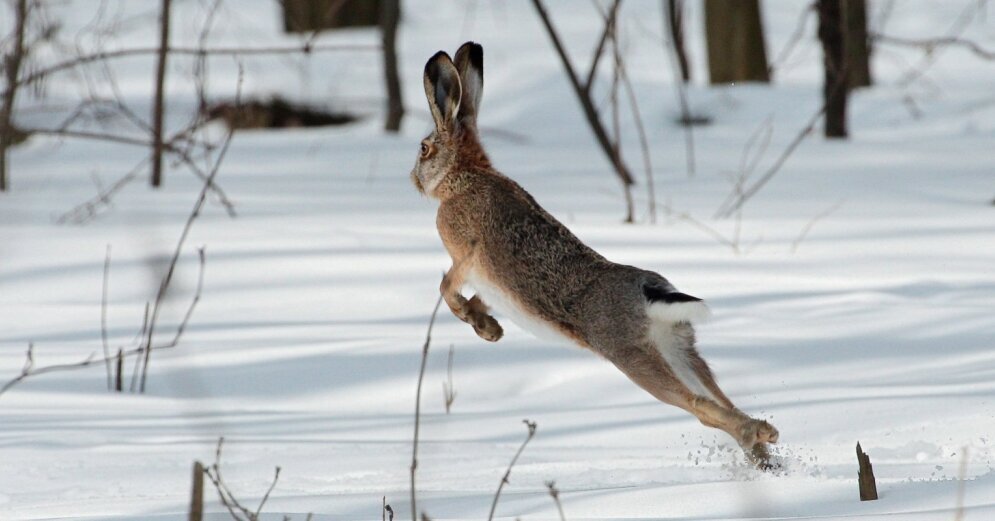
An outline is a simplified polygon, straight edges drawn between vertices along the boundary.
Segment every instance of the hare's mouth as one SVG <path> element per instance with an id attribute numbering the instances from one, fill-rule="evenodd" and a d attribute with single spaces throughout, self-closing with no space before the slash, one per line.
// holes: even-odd
<path id="1" fill-rule="evenodd" d="M 412 182 L 416 188 L 420 193 L 425 194 L 424 188 L 419 178 L 416 173 L 412 170 L 410 177 Z"/>

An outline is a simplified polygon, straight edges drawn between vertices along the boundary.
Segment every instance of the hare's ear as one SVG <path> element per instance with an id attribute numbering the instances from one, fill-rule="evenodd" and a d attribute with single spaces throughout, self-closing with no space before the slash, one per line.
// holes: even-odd
<path id="1" fill-rule="evenodd" d="M 424 86 L 427 99 L 437 130 L 441 132 L 447 132 L 453 130 L 460 105 L 462 92 L 459 76 L 457 70 L 448 54 L 443 51 L 438 51 L 426 64 L 424 72 Z"/>
<path id="2" fill-rule="evenodd" d="M 470 41 L 463 44 L 456 53 L 454 62 L 458 71 L 463 91 L 463 97 L 458 116 L 459 120 L 464 123 L 475 124 L 482 96 L 483 82 L 483 47 L 475 42 Z"/>

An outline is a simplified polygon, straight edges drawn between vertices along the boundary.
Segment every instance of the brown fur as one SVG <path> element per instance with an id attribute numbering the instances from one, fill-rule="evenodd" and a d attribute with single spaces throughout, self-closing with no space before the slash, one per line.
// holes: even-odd
<path id="1" fill-rule="evenodd" d="M 437 129 L 423 141 L 423 151 L 411 175 L 420 191 L 438 200 L 437 227 L 441 238 L 454 263 L 439 287 L 454 315 L 471 325 L 480 337 L 495 342 L 504 333 L 478 295 L 468 300 L 459 293 L 470 274 L 497 288 L 514 301 L 521 310 L 610 361 L 638 385 L 658 399 L 693 413 L 703 424 L 729 432 L 760 466 L 768 465 L 766 443 L 777 442 L 777 430 L 766 422 L 753 419 L 740 412 L 719 388 L 709 368 L 695 348 L 694 328 L 688 323 L 654 324 L 643 289 L 647 284 L 664 288 L 674 288 L 665 278 L 653 272 L 611 262 L 587 246 L 544 209 L 522 187 L 493 168 L 479 140 L 476 124 L 482 74 L 467 56 L 467 42 L 457 54 L 462 70 L 457 70 L 447 55 L 440 52 L 426 64 L 425 89 Z M 695 395 L 668 364 L 652 337 L 651 326 L 665 332 L 671 349 L 680 350 L 694 374 L 713 397 Z M 482 72 L 482 50 L 478 49 L 479 63 Z"/>

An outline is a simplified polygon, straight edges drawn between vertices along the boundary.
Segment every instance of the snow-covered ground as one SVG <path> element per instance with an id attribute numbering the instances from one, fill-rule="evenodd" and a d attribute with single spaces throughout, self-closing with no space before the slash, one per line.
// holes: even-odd
<path id="1" fill-rule="evenodd" d="M 945 50 L 917 83 L 899 84 L 920 52 L 883 47 L 873 56 L 876 86 L 851 98 L 851 140 L 832 143 L 811 135 L 742 215 L 739 253 L 679 215 L 687 214 L 731 240 L 737 221 L 710 219 L 731 188 L 727 176 L 740 168 L 745 143 L 769 119 L 772 138 L 759 170 L 770 164 L 819 106 L 820 55 L 810 18 L 806 37 L 771 86 L 705 87 L 699 12 L 688 23 L 696 77 L 691 100 L 714 124 L 696 129 L 697 175 L 689 179 L 657 4 L 629 4 L 622 14 L 626 53 L 651 143 L 657 198 L 672 211 L 649 225 L 644 182 L 636 189 L 639 224 L 623 225 L 620 190 L 585 124 L 547 37 L 527 1 L 475 2 L 406 1 L 400 42 L 408 119 L 397 137 L 381 133 L 379 56 L 375 53 L 244 59 L 246 94 L 281 93 L 362 111 L 366 120 L 343 128 L 238 133 L 217 179 L 237 205 L 236 219 L 211 202 L 192 228 L 160 326 L 163 340 L 171 335 L 196 287 L 198 246 L 207 246 L 204 293 L 179 347 L 154 354 L 146 395 L 107 393 L 102 366 L 32 377 L 0 397 L 0 519 L 185 519 L 193 460 L 212 461 L 218 436 L 226 437 L 223 472 L 234 494 L 254 506 L 280 466 L 282 471 L 263 518 L 379 520 L 383 496 L 402 520 L 410 516 L 408 485 L 415 388 L 426 327 L 447 259 L 434 228 L 434 203 L 417 195 L 407 176 L 429 122 L 420 83 L 421 66 L 432 53 L 474 38 L 486 47 L 485 93 L 480 121 L 491 158 L 583 239 L 613 260 L 660 271 L 684 291 L 707 298 L 716 318 L 698 328 L 700 346 L 727 393 L 745 412 L 771 420 L 780 430 L 784 470 L 771 476 L 750 469 L 730 439 L 642 392 L 609 365 L 586 352 L 536 340 L 505 320 L 506 339 L 489 345 L 447 313 L 439 312 L 425 379 L 418 476 L 418 507 L 435 519 L 485 519 L 503 471 L 526 434 L 523 417 L 539 424 L 496 508 L 498 519 L 557 519 L 543 482 L 555 480 L 567 519 L 948 519 L 995 519 L 995 186 L 995 67 L 959 49 Z M 132 183 L 99 218 L 84 226 L 54 224 L 54 217 L 94 194 L 93 175 L 108 184 L 142 158 L 143 149 L 36 137 L 12 153 L 12 192 L 0 196 L 0 383 L 20 373 L 27 344 L 33 341 L 37 366 L 78 361 L 100 350 L 100 299 L 105 248 L 112 246 L 107 325 L 112 346 L 130 345 L 201 185 L 195 177 L 173 168 L 159 193 Z M 299 41 L 279 34 L 276 2 L 242 1 L 225 3 L 212 43 L 258 45 Z M 944 34 L 974 0 L 898 2 L 885 29 L 891 34 L 921 37 Z M 597 15 L 587 2 L 548 2 L 575 60 L 584 68 L 597 34 Z M 764 1 L 769 54 L 776 56 L 789 39 L 804 2 Z M 141 114 L 148 112 L 151 60 L 115 61 L 120 89 Z M 189 62 L 177 59 L 169 85 L 172 123 L 184 122 L 194 101 Z M 873 461 L 881 500 L 858 502 L 855 445 L 859 441 Z M 194 44 L 203 3 L 179 3 L 175 41 Z M 213 61 L 210 90 L 219 97 L 234 92 L 233 59 Z M 154 14 L 111 39 L 108 45 L 152 44 Z M 70 32 L 92 16 L 90 1 L 52 4 Z M 447 415 L 442 394 L 449 346 L 454 346 L 455 403 Z M 79 84 L 67 79 L 48 83 L 50 105 L 79 96 Z M 991 13 L 970 23 L 966 34 L 994 48 Z M 642 181 L 637 137 L 624 114 L 627 160 Z M 322 36 L 324 42 L 377 42 L 371 31 Z M 207 495 L 212 519 L 228 518 L 213 494 Z M 30 122 L 51 122 L 35 111 Z"/>

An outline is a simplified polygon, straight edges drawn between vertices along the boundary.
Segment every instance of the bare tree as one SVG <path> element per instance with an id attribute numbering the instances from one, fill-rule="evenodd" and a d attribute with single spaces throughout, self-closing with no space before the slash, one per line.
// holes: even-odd
<path id="1" fill-rule="evenodd" d="M 769 83 L 769 76 L 764 37 L 761 19 L 759 0 L 705 0 L 705 27 L 710 78 L 711 84 L 718 84 L 749 81 Z"/>
<path id="2" fill-rule="evenodd" d="M 9 53 L 2 56 L 6 84 L 0 109 L 0 192 L 8 190 L 8 148 L 13 142 L 14 129 L 12 124 L 14 106 L 18 89 L 18 78 L 25 53 L 25 34 L 28 18 L 28 0 L 14 0 L 14 33 L 12 47 Z"/>
<path id="3" fill-rule="evenodd" d="M 823 92 L 825 108 L 825 136 L 829 138 L 847 138 L 846 112 L 848 92 L 846 88 L 837 88 L 838 85 L 847 85 L 847 70 L 846 66 L 841 2 L 845 0 L 818 0 L 817 7 L 819 22 L 818 36 L 824 52 L 824 79 Z"/>
<path id="4" fill-rule="evenodd" d="M 689 83 L 691 76 L 689 62 L 685 45 L 684 30 L 684 0 L 664 0 L 665 4 L 664 7 L 666 27 L 669 33 L 675 55 L 679 64 L 680 75 L 682 83 Z"/>
<path id="5" fill-rule="evenodd" d="M 157 65 L 155 81 L 155 91 L 153 105 L 153 113 L 152 136 L 153 141 L 151 185 L 156 188 L 162 185 L 163 155 L 164 97 L 164 88 L 167 60 L 169 52 L 169 35 L 171 4 L 172 0 L 162 0 L 160 16 L 160 42 L 157 57 Z"/>
<path id="6" fill-rule="evenodd" d="M 846 59 L 847 79 L 848 89 L 872 86 L 872 81 L 870 66 L 871 43 L 868 36 L 867 21 L 867 11 L 866 0 L 842 0 L 843 22 L 845 33 L 845 39 L 844 43 Z"/>
<path id="7" fill-rule="evenodd" d="M 385 130 L 398 133 L 404 113 L 404 107 L 398 70 L 398 63 L 396 33 L 400 16 L 400 0 L 380 0 L 380 28 L 382 36 L 382 41 L 387 98 L 387 113 L 385 125 Z"/>

